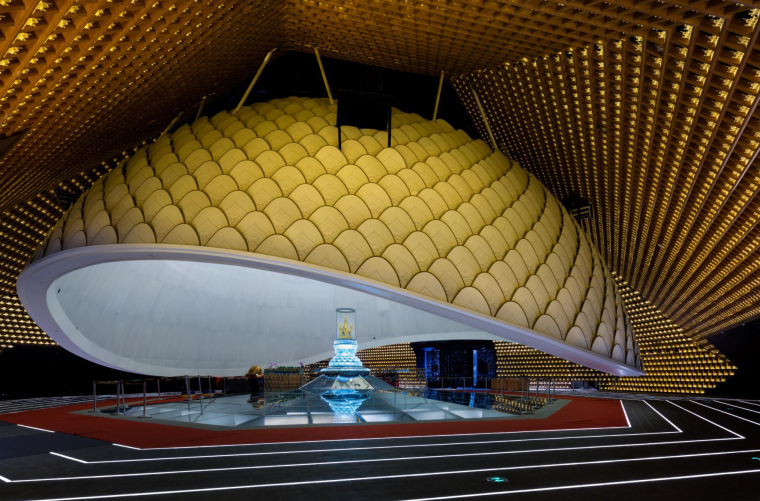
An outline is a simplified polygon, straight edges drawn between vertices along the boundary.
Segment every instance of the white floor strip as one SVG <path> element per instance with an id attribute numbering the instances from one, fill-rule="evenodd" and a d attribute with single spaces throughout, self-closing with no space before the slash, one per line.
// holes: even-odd
<path id="1" fill-rule="evenodd" d="M 698 402 L 692 402 L 694 403 L 701 406 L 712 410 L 718 412 L 734 417 L 734 418 L 742 420 L 758 426 L 760 426 L 760 423 L 750 420 L 732 413 L 724 411 L 702 404 Z"/>
<path id="2" fill-rule="evenodd" d="M 658 460 L 695 458 L 760 452 L 760 449 L 747 449 L 749 450 L 728 451 L 688 454 L 605 460 L 599 460 L 579 462 L 556 463 L 533 465 L 525 465 L 462 470 L 394 475 L 366 477 L 368 479 L 389 479 L 428 476 L 487 472 L 546 468 L 568 466 L 581 466 Z M 54 481 L 88 480 L 139 477 L 149 476 L 203 473 L 214 473 L 228 471 L 236 471 L 256 469 L 256 466 L 245 466 L 241 467 L 211 468 L 204 469 L 182 470 L 120 474 L 111 474 L 68 477 L 57 477 L 19 480 L 7 480 L 8 483 L 30 483 Z M 338 479 L 329 480 L 314 480 L 313 483 L 349 481 Z M 351 478 L 351 481 L 362 480 L 365 478 Z M 289 485 L 285 483 L 276 485 Z"/>
<path id="3" fill-rule="evenodd" d="M 627 427 L 630 428 L 631 428 L 631 424 L 629 418 L 622 400 L 619 400 L 622 409 L 627 423 Z"/>
<path id="4" fill-rule="evenodd" d="M 390 458 L 366 459 L 356 459 L 339 461 L 316 462 L 273 465 L 262 465 L 255 467 L 260 469 L 271 468 L 279 468 L 299 466 L 314 466 L 344 464 L 416 460 L 426 459 L 461 458 L 477 456 L 509 455 L 516 454 L 586 450 L 664 445 L 677 445 L 744 439 L 739 435 L 738 437 L 660 442 L 651 442 L 632 444 L 616 444 L 578 447 L 556 448 L 509 451 L 480 452 L 474 453 L 417 456 Z M 104 464 L 163 461 L 222 458 L 252 456 L 259 456 L 261 453 L 248 453 L 217 455 L 191 456 L 129 459 L 121 460 L 85 461 L 55 452 L 49 453 L 67 459 L 87 464 Z"/>
<path id="5" fill-rule="evenodd" d="M 738 409 L 744 410 L 750 412 L 758 414 L 760 414 L 760 411 L 743 407 L 733 404 L 734 403 L 718 400 L 715 401 L 723 404 L 732 406 Z"/>
<path id="6" fill-rule="evenodd" d="M 407 474 L 394 476 L 359 477 L 355 478 L 264 484 L 177 490 L 144 492 L 140 493 L 118 494 L 40 499 L 34 501 L 74 501 L 104 499 L 127 498 L 154 496 L 204 493 L 272 487 L 284 487 L 358 481 L 395 479 L 421 476 L 423 474 Z M 760 473 L 760 469 L 700 474 L 681 476 L 607 482 L 527 489 L 486 493 L 481 493 L 412 499 L 406 501 L 429 501 L 500 495 L 596 487 L 668 481 L 704 478 L 743 474 Z M 451 472 L 444 472 L 444 474 L 451 474 Z"/>
<path id="7" fill-rule="evenodd" d="M 746 438 L 741 435 L 708 419 L 689 410 L 671 401 L 669 401 L 670 404 L 675 406 L 695 416 L 734 435 L 739 438 Z M 692 402 L 709 409 L 713 409 L 712 408 L 704 405 L 697 402 Z M 728 413 L 724 414 L 732 415 Z"/>
<path id="8" fill-rule="evenodd" d="M 603 427 L 576 428 L 545 430 L 532 430 L 474 433 L 447 434 L 441 435 L 426 435 L 404 436 L 333 439 L 283 442 L 236 444 L 211 445 L 189 446 L 165 447 L 147 448 L 140 448 L 114 443 L 113 445 L 134 449 L 143 450 L 167 450 L 232 447 L 242 447 L 297 444 L 328 443 L 335 442 L 381 440 L 399 440 L 433 438 L 441 438 L 463 436 L 496 435 L 523 433 L 543 433 L 577 431 L 606 430 L 632 428 L 623 401 L 619 400 L 627 422 L 627 426 Z"/>
<path id="9" fill-rule="evenodd" d="M 43 429 L 35 427 L 25 425 L 17 424 L 17 426 L 21 427 L 35 430 L 45 432 L 51 433 L 55 433 L 54 431 L 50 430 Z"/>
<path id="10" fill-rule="evenodd" d="M 383 446 L 322 449 L 286 451 L 272 451 L 240 453 L 148 458 L 141 458 L 99 461 L 87 461 L 55 453 L 56 455 L 88 464 L 96 464 L 142 462 L 196 459 L 239 457 L 270 455 L 303 454 L 358 451 L 384 449 L 398 449 L 492 444 L 517 443 L 537 441 L 630 437 L 680 433 L 684 432 L 647 403 L 649 407 L 671 426 L 676 431 L 634 433 L 624 434 L 574 436 L 566 437 L 544 437 L 521 439 L 486 441 L 452 442 L 429 444 L 418 444 Z M 706 441 L 715 441 L 730 440 L 728 437 L 719 439 L 707 439 L 688 441 L 652 442 L 641 444 L 620 444 L 601 446 L 592 446 L 600 448 L 682 443 L 692 443 Z M 558 451 L 584 449 L 587 447 L 540 449 Z M 508 453 L 531 452 L 536 452 L 541 450 L 529 450 L 525 451 L 511 451 Z M 456 456 L 464 457 L 482 454 L 460 454 Z M 335 464 L 335 462 L 327 463 L 309 463 L 309 465 L 320 464 Z M 744 438 L 740 435 L 731 432 L 735 437 Z M 449 455 L 442 456 L 426 456 L 429 457 L 452 457 Z M 716 424 L 720 428 L 730 432 L 731 431 Z M 156 449 L 140 449 L 143 451 Z"/>
<path id="11" fill-rule="evenodd" d="M 520 494 L 552 491 L 587 488 L 648 483 L 667 481 L 684 480 L 745 474 L 760 473 L 760 469 L 753 470 L 744 470 L 714 473 L 657 478 L 583 484 L 578 484 L 574 485 L 503 491 L 488 493 L 479 493 L 451 496 L 420 498 L 404 500 L 407 501 L 437 501 L 441 500 L 491 496 L 515 494 Z M 94 498 L 74 498 L 77 499 L 96 499 Z"/>
<path id="12" fill-rule="evenodd" d="M 338 452 L 393 449 L 418 448 L 475 445 L 515 443 L 539 441 L 552 441 L 582 439 L 607 438 L 618 438 L 681 433 L 683 432 L 673 424 L 677 431 L 650 432 L 623 434 L 591 435 L 558 437 L 541 437 L 521 439 L 482 441 L 453 442 L 426 444 L 393 445 L 387 446 L 354 447 L 346 448 L 312 449 L 288 451 L 263 451 L 248 453 L 231 454 L 227 455 L 199 456 L 190 456 L 190 458 L 197 457 L 224 457 L 270 455 L 302 454 L 313 453 Z M 157 449 L 135 449 L 142 451 L 152 451 Z M 118 444 L 112 444 L 118 446 L 132 449 L 134 448 L 122 446 Z"/>
<path id="13" fill-rule="evenodd" d="M 648 402 L 644 401 L 645 404 L 649 407 L 663 419 L 668 423 L 675 429 L 680 433 L 682 433 L 682 430 L 668 419 L 651 405 Z"/>

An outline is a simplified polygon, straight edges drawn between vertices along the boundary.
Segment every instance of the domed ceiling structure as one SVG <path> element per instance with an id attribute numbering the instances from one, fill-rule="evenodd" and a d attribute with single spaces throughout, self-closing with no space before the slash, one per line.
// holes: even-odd
<path id="1" fill-rule="evenodd" d="M 294 303 L 311 312 L 321 305 L 332 316 L 328 300 L 361 302 L 366 309 L 356 308 L 361 348 L 397 342 L 399 325 L 410 335 L 409 325 L 417 322 L 426 339 L 482 338 L 517 341 L 590 367 L 620 375 L 642 375 L 635 339 L 614 279 L 575 221 L 537 179 L 500 152 L 441 121 L 393 110 L 391 145 L 385 131 L 342 126 L 342 146 L 338 150 L 337 107 L 322 99 L 291 98 L 243 107 L 235 116 L 225 112 L 193 122 L 145 147 L 93 184 L 56 224 L 18 281 L 19 296 L 34 320 L 60 344 L 91 359 L 124 369 L 162 374 L 170 327 L 182 326 L 169 343 L 180 347 L 189 359 L 165 369 L 167 374 L 195 369 L 217 374 L 232 373 L 254 362 L 221 353 L 215 358 L 203 348 L 237 339 L 251 349 L 258 363 L 273 354 L 293 362 L 309 362 L 324 355 L 309 338 L 321 338 L 320 326 L 306 313 L 299 324 Z M 272 320 L 265 324 L 223 320 L 265 303 Z M 391 316 L 387 330 L 378 327 L 383 316 Z M 374 339 L 361 338 L 362 323 Z M 332 323 L 325 324 L 328 349 Z M 153 319 L 144 325 L 133 322 L 140 317 Z M 287 356 L 275 345 L 288 344 Z M 267 300 L 285 290 L 280 301 Z M 363 296 L 383 299 L 382 305 Z"/>

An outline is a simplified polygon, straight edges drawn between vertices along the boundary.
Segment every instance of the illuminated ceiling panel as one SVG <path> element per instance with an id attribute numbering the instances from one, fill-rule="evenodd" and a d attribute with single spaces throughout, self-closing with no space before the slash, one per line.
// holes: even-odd
<path id="1" fill-rule="evenodd" d="M 560 199 L 576 192 L 593 204 L 593 218 L 583 224 L 613 271 L 695 339 L 712 334 L 759 313 L 760 254 L 756 252 L 760 239 L 760 198 L 760 162 L 756 159 L 760 142 L 760 115 L 756 110 L 760 93 L 760 52 L 757 45 L 759 11 L 745 11 L 727 19 L 702 17 L 696 27 L 686 26 L 670 31 L 651 31 L 647 36 L 596 44 L 543 58 L 508 64 L 456 78 L 454 85 L 486 138 L 487 134 L 472 91 L 479 95 L 498 144 L 539 177 Z"/>
<path id="2" fill-rule="evenodd" d="M 0 344 L 50 342 L 19 305 L 14 283 L 27 258 L 62 213 L 51 190 L 60 184 L 73 193 L 80 193 L 128 151 L 163 130 L 180 111 L 193 115 L 203 95 L 216 96 L 252 73 L 268 50 L 307 50 L 316 43 L 324 55 L 417 73 L 455 75 L 460 94 L 479 124 L 467 79 L 477 88 L 499 142 L 562 199 L 572 190 L 593 204 L 593 216 L 586 228 L 618 278 L 638 291 L 695 338 L 719 331 L 759 313 L 760 245 L 757 150 L 760 134 L 756 113 L 760 59 L 754 49 L 758 32 L 754 2 L 602 1 L 411 2 L 272 0 L 260 1 L 36 1 L 10 0 L 1 3 L 0 131 L 6 135 L 29 130 L 0 160 L 0 287 L 2 291 Z"/>

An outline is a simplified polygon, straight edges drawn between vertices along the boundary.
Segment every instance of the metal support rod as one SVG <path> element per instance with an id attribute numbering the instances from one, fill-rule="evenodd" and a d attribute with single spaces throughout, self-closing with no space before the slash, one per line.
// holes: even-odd
<path id="1" fill-rule="evenodd" d="M 333 98 L 330 89 L 328 81 L 321 60 L 318 49 L 316 45 L 313 46 L 318 65 L 325 85 L 328 96 L 330 104 L 334 104 Z"/>
<path id="2" fill-rule="evenodd" d="M 470 88 L 473 94 L 475 101 L 485 125 L 494 150 L 501 152 L 497 144 L 494 136 L 490 127 L 487 117 L 480 101 L 477 93 L 470 83 Z"/>
<path id="3" fill-rule="evenodd" d="M 143 415 L 144 419 L 146 416 L 147 398 L 147 392 L 146 394 L 147 387 L 147 382 L 143 381 Z"/>
<path id="4" fill-rule="evenodd" d="M 116 412 L 118 416 L 120 414 L 121 406 L 121 396 L 120 398 L 121 392 L 121 384 L 118 380 L 116 383 L 116 387 L 117 407 Z"/>
<path id="5" fill-rule="evenodd" d="M 190 412 L 190 394 L 189 379 L 189 375 L 186 375 L 185 378 L 187 396 L 188 410 L 188 416 Z"/>
<path id="6" fill-rule="evenodd" d="M 438 88 L 435 102 L 434 111 L 432 120 L 434 121 L 437 119 L 437 115 L 442 88 L 443 83 L 444 79 L 444 71 L 441 71 L 440 76 Z"/>
<path id="7" fill-rule="evenodd" d="M 236 115 L 248 97 L 254 86 L 261 74 L 264 68 L 268 62 L 272 54 L 276 49 L 276 47 L 266 55 L 263 61 L 254 77 L 239 103 L 231 115 Z"/>
<path id="8" fill-rule="evenodd" d="M 97 382 L 95 381 L 93 381 L 93 412 L 97 412 L 97 401 L 96 388 Z"/>
<path id="9" fill-rule="evenodd" d="M 123 406 L 122 404 L 123 413 L 126 414 L 127 407 L 125 393 L 125 385 L 123 381 L 122 380 L 122 385 L 121 383 L 122 388 L 121 392 L 122 396 L 122 400 Z"/>
<path id="10" fill-rule="evenodd" d="M 159 400 L 161 399 L 160 384 L 160 379 L 157 379 L 157 395 Z"/>
<path id="11" fill-rule="evenodd" d="M 177 117 L 175 117 L 172 121 L 160 135 L 157 139 L 158 140 L 159 139 L 168 133 L 176 123 L 180 118 L 181 118 L 182 114 L 181 112 Z"/>
<path id="12" fill-rule="evenodd" d="M 198 110 L 196 114 L 195 121 L 197 121 L 201 116 L 202 111 L 204 107 L 207 98 L 208 97 L 204 95 L 200 104 Z"/>
<path id="13" fill-rule="evenodd" d="M 203 409 L 202 400 L 203 402 L 202 387 L 201 377 L 199 374 L 198 378 L 199 384 L 199 399 L 200 409 L 200 413 L 202 416 Z"/>

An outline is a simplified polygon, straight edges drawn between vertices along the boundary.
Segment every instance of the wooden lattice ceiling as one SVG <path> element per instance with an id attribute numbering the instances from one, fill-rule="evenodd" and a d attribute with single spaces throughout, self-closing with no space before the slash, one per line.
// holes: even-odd
<path id="1" fill-rule="evenodd" d="M 571 190 L 592 201 L 595 213 L 588 230 L 616 274 L 696 338 L 717 331 L 760 312 L 760 294 L 753 289 L 760 276 L 757 190 L 760 185 L 755 159 L 760 138 L 755 117 L 760 59 L 753 49 L 758 34 L 754 2 L 596 0 L 420 1 L 265 0 L 75 1 L 0 0 L 0 134 L 26 133 L 0 160 L 0 279 L 0 342 L 48 342 L 15 298 L 15 281 L 29 254 L 61 212 L 51 190 L 59 185 L 76 194 L 107 168 L 107 161 L 162 131 L 178 113 L 193 114 L 202 96 L 219 94 L 253 73 L 267 51 L 308 50 L 316 43 L 323 55 L 417 73 L 453 75 L 458 91 L 487 139 L 469 84 L 477 88 L 499 143 L 562 197 Z"/>

